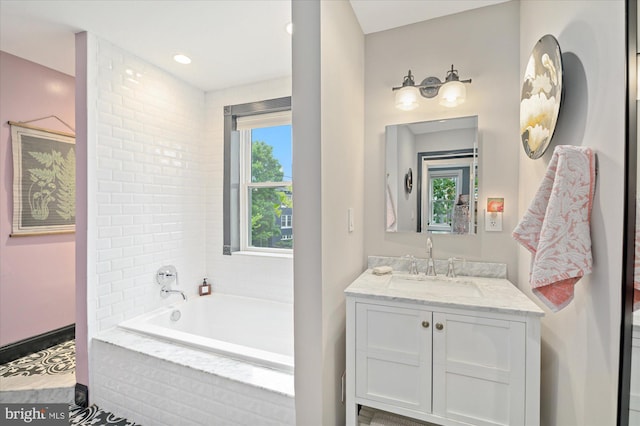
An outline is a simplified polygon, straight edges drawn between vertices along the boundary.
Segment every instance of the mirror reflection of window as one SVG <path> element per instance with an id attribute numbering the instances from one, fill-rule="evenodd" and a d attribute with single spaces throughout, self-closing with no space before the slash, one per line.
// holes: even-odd
<path id="1" fill-rule="evenodd" d="M 437 231 L 452 232 L 452 225 L 454 205 L 461 194 L 462 170 L 434 170 L 429 172 L 429 185 L 428 230 L 431 231 Z"/>
<path id="2" fill-rule="evenodd" d="M 477 206 L 479 186 L 478 173 L 478 116 L 471 116 L 447 119 L 386 126 L 385 137 L 386 142 L 385 151 L 386 168 L 385 195 L 385 231 L 390 232 L 435 232 L 445 234 L 475 234 L 477 230 Z M 417 174 L 414 180 L 415 190 L 408 194 L 404 189 L 404 174 L 411 167 Z"/>
<path id="3" fill-rule="evenodd" d="M 477 183 L 474 150 L 458 150 L 455 154 L 455 158 L 451 159 L 452 150 L 444 158 L 440 152 L 422 152 L 418 154 L 422 162 L 421 176 L 424 178 L 422 187 L 424 196 L 420 195 L 421 203 L 420 209 L 422 231 L 438 233 L 445 233 L 464 234 L 475 233 Z"/>

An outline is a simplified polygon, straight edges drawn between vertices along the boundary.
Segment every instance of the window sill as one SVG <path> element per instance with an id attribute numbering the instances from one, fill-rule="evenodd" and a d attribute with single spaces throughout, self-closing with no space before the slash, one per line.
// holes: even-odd
<path id="1" fill-rule="evenodd" d="M 238 255 L 243 256 L 254 256 L 263 257 L 284 258 L 293 259 L 293 253 L 279 253 L 263 251 L 236 251 L 232 252 L 232 256 Z"/>

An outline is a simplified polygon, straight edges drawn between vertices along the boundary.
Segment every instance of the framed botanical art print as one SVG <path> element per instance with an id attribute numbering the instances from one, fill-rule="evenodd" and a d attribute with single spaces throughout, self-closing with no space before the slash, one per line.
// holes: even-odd
<path id="1" fill-rule="evenodd" d="M 12 236 L 75 232 L 75 137 L 71 134 L 43 129 L 10 121 L 11 128 L 13 163 L 13 215 Z"/>

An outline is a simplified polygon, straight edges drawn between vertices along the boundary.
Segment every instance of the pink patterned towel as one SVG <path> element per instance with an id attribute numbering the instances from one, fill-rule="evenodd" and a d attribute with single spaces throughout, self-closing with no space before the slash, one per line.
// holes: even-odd
<path id="1" fill-rule="evenodd" d="M 573 299 L 575 283 L 583 276 L 591 272 L 592 264 L 590 229 L 590 220 L 595 184 L 595 156 L 590 148 L 564 145 L 558 145 L 555 149 L 543 180 L 530 206 L 513 233 L 513 237 L 532 253 L 530 283 L 535 294 L 554 312 L 563 308 Z"/>

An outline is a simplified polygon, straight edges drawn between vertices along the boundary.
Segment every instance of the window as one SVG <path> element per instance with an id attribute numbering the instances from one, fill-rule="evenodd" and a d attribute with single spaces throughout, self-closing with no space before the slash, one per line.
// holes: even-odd
<path id="1" fill-rule="evenodd" d="M 257 250 L 292 249 L 293 239 L 291 235 L 283 238 L 282 228 L 291 228 L 293 208 L 292 185 L 292 158 L 291 117 L 290 111 L 262 114 L 238 118 L 237 127 L 239 134 L 241 159 L 240 164 L 241 185 L 240 195 L 240 226 L 241 250 Z"/>
<path id="2" fill-rule="evenodd" d="M 439 170 L 429 170 L 428 176 L 429 182 L 429 214 L 428 229 L 432 231 L 451 231 L 452 227 L 452 222 L 453 206 L 461 192 L 462 174 L 462 170 Z"/>
<path id="3" fill-rule="evenodd" d="M 477 161 L 477 148 L 445 151 L 436 151 L 418 152 L 418 191 L 417 195 L 418 215 L 417 228 L 419 232 L 429 231 L 439 233 L 476 233 L 477 201 L 478 186 Z"/>
<path id="4" fill-rule="evenodd" d="M 283 221 L 291 225 L 293 213 L 292 174 L 291 96 L 224 107 L 224 171 L 223 194 L 223 254 L 228 255 L 240 250 L 247 251 L 290 252 L 293 246 L 293 237 L 292 228 L 282 228 L 283 216 L 290 216 Z"/>
<path id="5" fill-rule="evenodd" d="M 280 221 L 282 230 L 283 229 L 292 228 L 292 215 L 288 214 L 283 214 Z"/>

